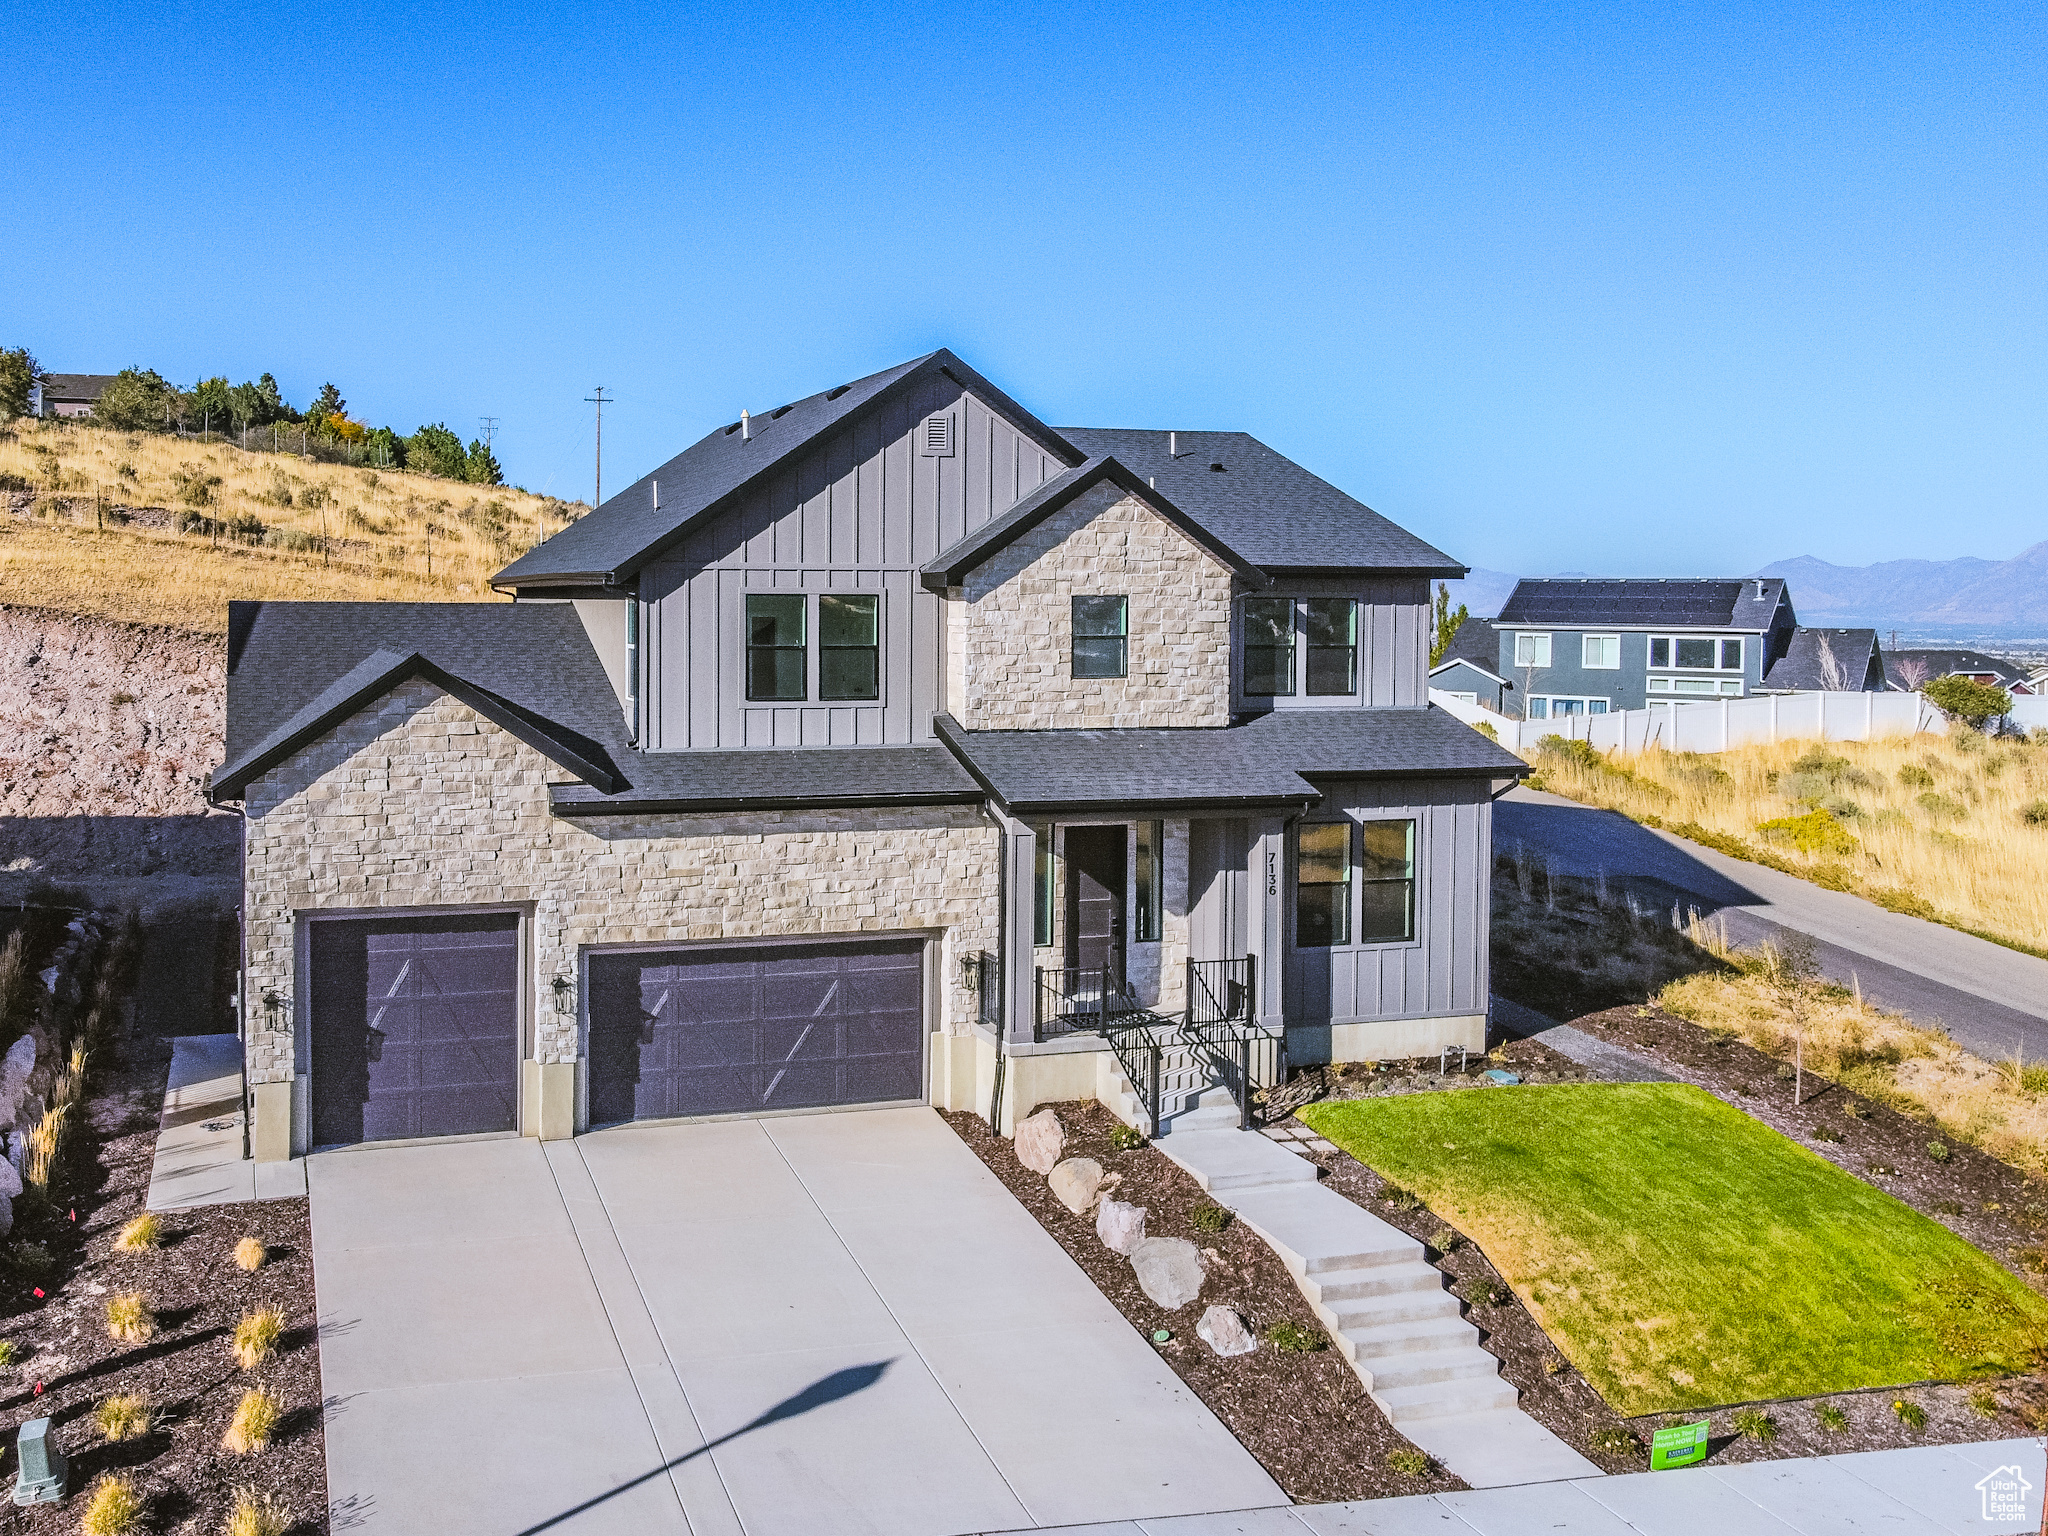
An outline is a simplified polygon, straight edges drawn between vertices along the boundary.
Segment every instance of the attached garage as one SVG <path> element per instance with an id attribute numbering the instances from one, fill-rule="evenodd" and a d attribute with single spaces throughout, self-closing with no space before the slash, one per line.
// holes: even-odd
<path id="1" fill-rule="evenodd" d="M 923 940 L 892 939 L 782 943 L 757 946 L 594 953 L 588 957 L 588 1121 L 593 1125 L 651 1119 L 916 1100 L 922 1097 L 924 1070 Z"/>
<path id="2" fill-rule="evenodd" d="M 311 1144 L 317 1147 L 381 1140 L 515 1131 L 519 1064 L 519 916 L 515 913 L 312 920 L 309 926 Z"/>

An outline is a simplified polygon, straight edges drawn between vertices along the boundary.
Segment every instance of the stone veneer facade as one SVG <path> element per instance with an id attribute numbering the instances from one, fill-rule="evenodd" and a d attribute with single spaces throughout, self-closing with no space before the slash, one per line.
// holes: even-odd
<path id="1" fill-rule="evenodd" d="M 961 984 L 953 954 L 998 948 L 998 830 L 973 806 L 911 811 L 793 811 L 562 819 L 548 809 L 547 784 L 569 777 L 547 759 L 429 682 L 403 684 L 251 785 L 247 795 L 246 916 L 248 997 L 302 996 L 293 976 L 296 917 L 310 912 L 446 906 L 522 906 L 530 913 L 525 950 L 529 1060 L 543 1067 L 575 1062 L 579 1047 L 574 995 L 558 1006 L 553 981 L 576 977 L 579 949 L 585 945 L 920 931 L 942 934 L 938 1021 L 941 1032 L 967 1033 L 978 1002 Z M 296 1061 L 290 1009 L 250 1008 L 246 1070 L 264 1114 L 264 1085 L 286 1085 L 307 1065 Z M 266 1144 L 279 1156 L 274 1107 Z"/>
<path id="2" fill-rule="evenodd" d="M 1221 726 L 1230 723 L 1232 573 L 1137 498 L 1128 497 L 1100 510 L 1079 501 L 1055 513 L 972 571 L 949 618 L 950 658 L 960 671 L 948 693 L 968 729 L 1026 729 Z M 1122 679 L 1076 679 L 1071 674 L 1069 642 L 1074 595 L 1120 595 L 1128 597 L 1128 665 Z"/>

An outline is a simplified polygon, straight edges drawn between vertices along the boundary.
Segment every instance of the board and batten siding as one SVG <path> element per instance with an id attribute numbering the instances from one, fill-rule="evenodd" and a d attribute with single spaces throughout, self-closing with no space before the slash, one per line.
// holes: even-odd
<path id="1" fill-rule="evenodd" d="M 1249 596 L 1350 597 L 1358 603 L 1358 690 L 1351 701 L 1364 707 L 1422 707 L 1427 704 L 1429 643 L 1431 638 L 1430 583 L 1424 579 L 1351 577 L 1324 581 L 1285 577 Z M 1242 695 L 1242 617 L 1234 646 L 1235 708 L 1252 710 L 1342 707 L 1343 696 L 1246 697 Z"/>
<path id="2" fill-rule="evenodd" d="M 1415 941 L 1300 950 L 1292 945 L 1292 854 L 1284 893 L 1289 944 L 1285 1009 L 1290 1023 L 1345 1023 L 1485 1013 L 1487 1002 L 1491 860 L 1491 784 L 1485 781 L 1442 780 L 1328 784 L 1316 821 L 1342 814 L 1354 820 L 1413 817 L 1417 820 Z"/>
<path id="3" fill-rule="evenodd" d="M 738 505 L 645 569 L 640 583 L 648 680 L 643 737 L 648 751 L 900 744 L 931 740 L 945 674 L 940 599 L 920 586 L 919 568 L 1066 467 L 1052 453 L 962 387 L 940 377 L 921 390 L 891 401 L 824 440 Z M 749 703 L 744 690 L 744 596 L 749 593 L 812 593 L 879 592 L 881 602 L 881 698 L 872 702 Z M 954 455 L 922 457 L 916 435 L 924 419 L 947 410 L 957 414 Z"/>

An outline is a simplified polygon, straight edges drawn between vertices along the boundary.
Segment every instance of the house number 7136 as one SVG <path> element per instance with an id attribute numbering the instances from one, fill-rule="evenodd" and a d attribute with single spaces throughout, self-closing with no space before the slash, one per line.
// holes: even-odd
<path id="1" fill-rule="evenodd" d="M 1267 895 L 1272 896 L 1277 896 L 1277 852 L 1269 851 L 1267 855 Z"/>

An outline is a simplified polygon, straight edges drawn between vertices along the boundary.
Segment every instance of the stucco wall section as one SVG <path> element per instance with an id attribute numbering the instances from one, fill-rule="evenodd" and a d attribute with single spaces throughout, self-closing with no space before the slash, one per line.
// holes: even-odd
<path id="1" fill-rule="evenodd" d="M 962 634 L 959 656 L 963 726 L 980 729 L 1220 726 L 1229 723 L 1231 572 L 1134 497 L 1103 506 L 1081 499 L 1019 538 L 970 574 L 954 615 Z M 1128 597 L 1128 675 L 1118 679 L 1077 679 L 1071 675 L 1071 599 L 1078 595 L 1121 595 Z"/>
<path id="2" fill-rule="evenodd" d="M 999 834 L 970 806 L 907 811 L 766 812 L 567 821 L 548 812 L 546 783 L 565 776 L 546 759 L 428 682 L 403 685 L 251 786 L 246 799 L 249 996 L 300 996 L 292 970 L 294 915 L 315 911 L 459 905 L 530 904 L 532 1056 L 542 1062 L 572 1062 L 578 1053 L 575 1008 L 558 1006 L 553 980 L 575 977 L 579 945 L 944 929 L 941 994 L 944 1027 L 965 1030 L 976 1002 L 959 984 L 955 954 L 997 947 Z M 247 1062 L 251 1083 L 286 1081 L 295 1073 L 289 1010 L 251 1009 Z"/>

